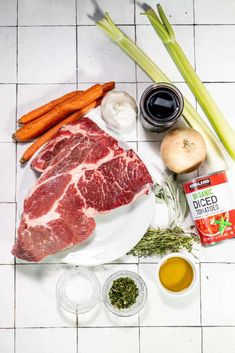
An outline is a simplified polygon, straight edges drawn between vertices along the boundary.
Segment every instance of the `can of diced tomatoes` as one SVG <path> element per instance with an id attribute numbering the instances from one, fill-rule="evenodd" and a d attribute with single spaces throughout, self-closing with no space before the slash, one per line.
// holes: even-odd
<path id="1" fill-rule="evenodd" d="M 222 171 L 196 178 L 184 184 L 184 189 L 192 216 L 201 239 L 201 244 L 205 246 L 215 244 L 221 241 L 235 237 L 235 199 L 230 184 L 230 180 L 228 172 Z"/>

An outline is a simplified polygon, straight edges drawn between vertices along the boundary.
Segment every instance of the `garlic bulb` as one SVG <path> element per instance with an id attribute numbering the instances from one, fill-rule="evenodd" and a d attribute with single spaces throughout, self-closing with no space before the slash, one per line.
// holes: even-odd
<path id="1" fill-rule="evenodd" d="M 137 106 L 134 98 L 130 96 L 127 92 L 121 91 L 111 91 L 104 97 L 101 103 L 101 113 L 102 119 L 106 122 L 107 126 L 114 130 L 121 132 L 129 131 L 134 124 L 136 120 L 137 112 Z"/>

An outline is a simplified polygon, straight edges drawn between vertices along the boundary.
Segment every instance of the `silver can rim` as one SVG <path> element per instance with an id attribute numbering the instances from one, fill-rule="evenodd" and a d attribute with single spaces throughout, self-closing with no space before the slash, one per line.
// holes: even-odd
<path id="1" fill-rule="evenodd" d="M 204 178 L 208 177 L 222 173 L 225 173 L 226 175 L 226 170 L 218 170 L 220 171 L 212 172 L 211 173 L 196 177 L 187 181 L 182 184 L 183 186 L 188 184 L 189 183 L 196 182 L 201 179 Z"/>

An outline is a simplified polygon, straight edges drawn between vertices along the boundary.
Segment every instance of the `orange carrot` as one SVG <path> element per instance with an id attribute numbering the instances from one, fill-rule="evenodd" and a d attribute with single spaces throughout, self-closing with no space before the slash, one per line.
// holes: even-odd
<path id="1" fill-rule="evenodd" d="M 44 121 L 44 118 L 46 114 L 45 114 L 41 116 L 36 119 L 35 120 L 24 125 L 24 127 L 28 125 L 31 126 L 35 125 L 34 124 L 34 123 L 38 123 L 40 121 Z M 78 91 L 78 94 L 77 92 L 76 98 L 80 97 L 83 92 L 84 91 Z M 20 129 L 19 127 L 19 130 L 23 128 L 23 125 Z M 49 114 L 51 112 L 50 110 Z"/>
<path id="2" fill-rule="evenodd" d="M 51 110 L 57 105 L 75 96 L 81 92 L 83 91 L 76 90 L 66 94 L 41 106 L 37 108 L 22 116 L 18 121 L 19 124 L 25 124 L 34 120 L 40 117 L 45 114 Z M 102 85 L 104 93 L 111 90 L 115 87 L 115 83 L 112 81 L 106 83 Z"/>
<path id="3" fill-rule="evenodd" d="M 50 111 L 51 110 L 57 105 L 77 95 L 80 91 L 73 91 L 69 93 L 62 96 L 43 105 L 37 108 L 22 116 L 18 121 L 19 124 L 24 124 L 34 120 Z"/>
<path id="4" fill-rule="evenodd" d="M 26 124 L 17 130 L 12 136 L 12 138 L 16 140 L 16 136 L 17 138 L 23 134 L 27 133 L 27 129 L 29 130 L 37 124 L 39 127 L 41 120 L 43 123 L 45 115 L 44 115 L 40 117 L 39 117 L 33 121 Z M 82 93 L 84 91 L 79 91 L 79 92 L 76 97 L 79 97 Z M 24 140 L 17 140 L 19 142 L 24 142 Z M 66 116 L 69 115 L 68 113 Z"/>
<path id="5" fill-rule="evenodd" d="M 83 92 L 78 96 L 76 96 L 58 105 L 49 112 L 43 116 L 25 125 L 16 131 L 16 133 L 12 136 L 14 140 L 21 141 L 26 141 L 36 137 L 48 130 L 59 122 L 64 118 L 70 114 L 88 105 L 99 98 L 103 95 L 103 89 L 101 85 L 97 84 Z"/>
<path id="6" fill-rule="evenodd" d="M 30 146 L 27 149 L 24 153 L 20 161 L 23 164 L 29 160 L 38 150 L 38 149 L 51 139 L 63 125 L 74 122 L 75 121 L 83 116 L 87 113 L 92 109 L 97 107 L 101 102 L 101 98 L 100 98 L 86 106 L 78 111 L 70 115 L 62 121 L 60 122 L 45 133 L 40 137 Z"/>
<path id="7" fill-rule="evenodd" d="M 103 91 L 106 92 L 107 92 L 115 88 L 115 82 L 113 81 L 109 82 L 107 82 L 103 84 L 102 85 Z"/>

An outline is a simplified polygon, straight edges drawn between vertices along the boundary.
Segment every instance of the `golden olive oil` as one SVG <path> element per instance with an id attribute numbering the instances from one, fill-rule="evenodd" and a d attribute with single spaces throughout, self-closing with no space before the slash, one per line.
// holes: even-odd
<path id="1" fill-rule="evenodd" d="M 159 277 L 161 282 L 164 287 L 170 291 L 175 292 L 179 292 L 184 290 L 188 288 L 191 284 L 193 280 L 194 276 L 194 272 L 192 267 L 190 263 L 186 259 L 179 257 L 175 256 L 166 260 L 161 266 L 159 272 Z"/>

